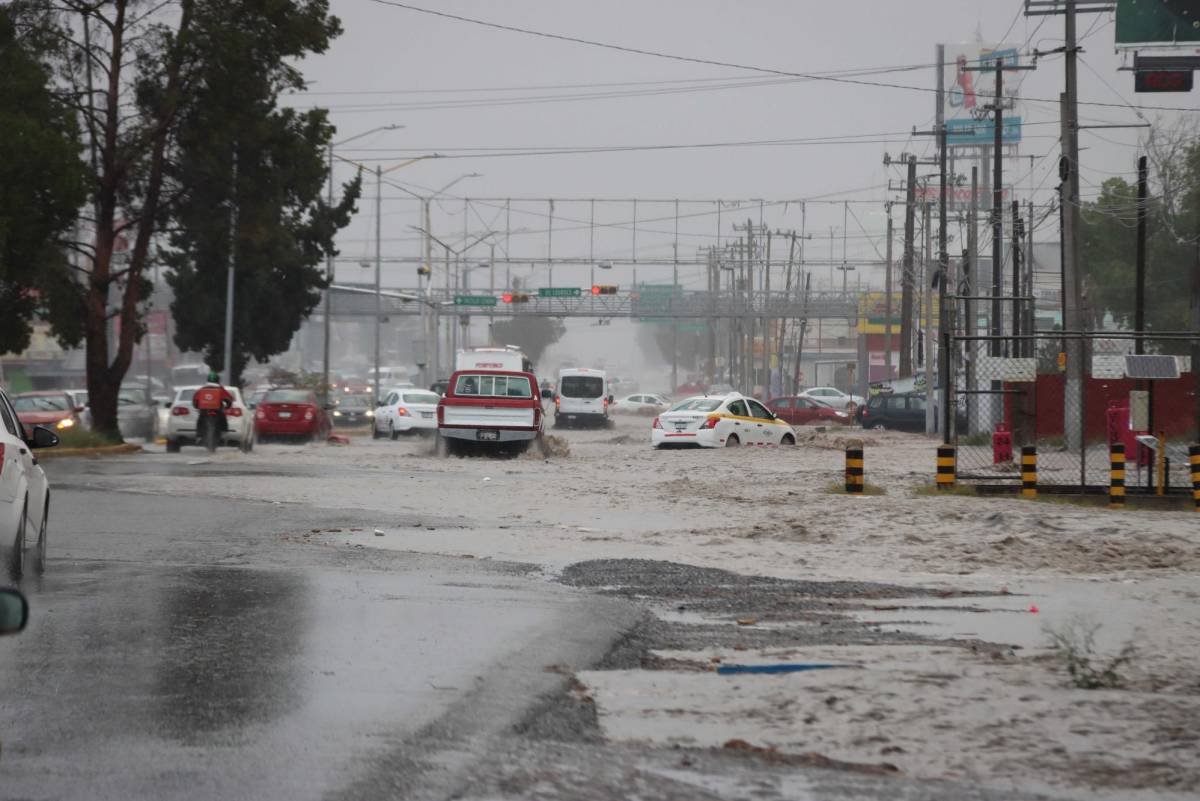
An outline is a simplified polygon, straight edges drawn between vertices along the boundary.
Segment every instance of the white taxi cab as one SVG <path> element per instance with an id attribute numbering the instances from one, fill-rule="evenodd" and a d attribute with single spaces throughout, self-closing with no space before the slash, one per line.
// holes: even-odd
<path id="1" fill-rule="evenodd" d="M 695 446 L 712 448 L 763 445 L 794 445 L 796 441 L 795 433 L 789 424 L 777 417 L 760 402 L 736 393 L 720 396 L 696 396 L 681 401 L 654 419 L 651 430 L 653 446 L 657 448 L 681 446 Z"/>

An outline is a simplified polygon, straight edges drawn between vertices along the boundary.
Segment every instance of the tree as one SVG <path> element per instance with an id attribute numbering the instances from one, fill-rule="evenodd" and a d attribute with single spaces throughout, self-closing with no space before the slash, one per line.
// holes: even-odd
<path id="1" fill-rule="evenodd" d="M 178 138 L 179 153 L 170 175 L 177 184 L 191 188 L 177 203 L 167 262 L 173 269 L 167 277 L 176 297 L 171 307 L 176 324 L 175 344 L 185 350 L 203 350 L 209 366 L 224 368 L 224 327 L 230 242 L 236 240 L 232 380 L 237 383 L 249 357 L 262 362 L 286 349 L 302 322 L 314 308 L 326 283 L 318 264 L 333 248 L 334 233 L 348 223 L 362 184 L 359 176 L 344 188 L 342 201 L 331 209 L 320 198 L 328 170 L 322 154 L 333 132 L 323 110 L 296 111 L 276 107 L 280 92 L 304 87 L 302 77 L 287 65 L 292 58 L 324 50 L 337 31 L 336 22 L 324 15 L 321 4 L 225 2 L 207 2 L 195 22 L 214 52 L 202 58 L 195 77 L 195 94 L 182 118 Z M 236 218 L 236 237 L 230 237 L 231 218 Z"/>
<path id="2" fill-rule="evenodd" d="M 43 276 L 64 274 L 68 267 L 64 237 L 69 232 L 86 197 L 85 176 L 79 157 L 78 128 L 73 114 L 52 92 L 50 71 L 41 63 L 43 45 L 29 36 L 19 38 L 10 9 L 0 8 L 0 131 L 5 132 L 0 138 L 0 352 L 16 352 L 28 347 L 32 320 L 39 304 L 37 288 Z"/>
<path id="3" fill-rule="evenodd" d="M 293 85 L 300 79 L 292 61 L 310 52 L 320 52 L 340 29 L 325 0 L 185 0 L 160 4 L 139 0 L 59 0 L 54 6 L 32 1 L 23 5 L 23 23 L 46 39 L 57 43 L 53 59 L 64 90 L 60 95 L 80 121 L 88 166 L 89 194 L 81 239 L 73 244 L 83 261 L 72 274 L 55 277 L 46 287 L 54 333 L 67 345 L 85 344 L 89 396 L 94 429 L 112 438 L 119 437 L 116 402 L 120 384 L 130 366 L 134 346 L 144 332 L 145 299 L 151 286 L 144 277 L 164 234 L 175 225 L 182 206 L 198 188 L 185 183 L 195 175 L 178 167 L 183 121 L 194 119 L 194 107 L 213 65 L 232 60 L 279 86 Z M 300 43 L 273 40 L 272 26 L 288 18 L 290 25 L 320 27 L 323 34 Z M 241 53 L 248 41 L 256 45 Z"/>
<path id="4" fill-rule="evenodd" d="M 535 364 L 548 347 L 558 341 L 567 330 L 561 319 L 550 317 L 520 316 L 505 320 L 498 321 L 492 324 L 492 338 L 494 343 L 518 345 Z"/>

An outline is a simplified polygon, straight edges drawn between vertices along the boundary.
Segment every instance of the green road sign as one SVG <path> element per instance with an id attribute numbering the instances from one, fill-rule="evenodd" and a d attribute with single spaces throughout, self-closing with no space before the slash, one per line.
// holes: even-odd
<path id="1" fill-rule="evenodd" d="M 1167 44 L 1200 42 L 1200 0 L 1118 0 L 1116 10 L 1116 22 L 1115 41 L 1118 46 L 1126 46 L 1136 44 Z"/>
<path id="2" fill-rule="evenodd" d="M 564 298 L 576 298 L 581 296 L 582 290 L 577 287 L 543 287 L 538 289 L 538 297 Z"/>
<path id="3" fill-rule="evenodd" d="M 492 307 L 497 305 L 497 298 L 493 296 L 482 296 L 456 295 L 453 302 L 457 306 L 467 306 Z"/>

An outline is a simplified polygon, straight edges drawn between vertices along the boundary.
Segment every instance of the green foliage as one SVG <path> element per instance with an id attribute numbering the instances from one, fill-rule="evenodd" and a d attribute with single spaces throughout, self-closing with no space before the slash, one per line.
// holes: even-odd
<path id="1" fill-rule="evenodd" d="M 1151 174 L 1152 190 L 1147 201 L 1148 233 L 1147 239 L 1146 324 L 1148 330 L 1181 331 L 1190 328 L 1191 265 L 1195 258 L 1195 238 L 1200 232 L 1195 221 L 1200 215 L 1200 142 L 1184 140 L 1178 147 L 1158 154 L 1153 160 L 1160 175 Z M 1137 187 L 1116 176 L 1103 182 L 1099 198 L 1082 204 L 1083 263 L 1087 298 L 1097 328 L 1107 311 L 1123 327 L 1133 328 L 1135 318 Z M 1159 176 L 1171 182 L 1169 186 L 1153 185 Z M 1163 343 L 1164 351 L 1172 346 Z"/>
<path id="2" fill-rule="evenodd" d="M 32 290 L 66 278 L 68 264 L 62 238 L 74 222 L 87 195 L 75 117 L 53 94 L 49 70 L 41 63 L 45 55 L 37 49 L 37 39 L 18 36 L 8 9 L 0 7 L 0 208 L 0 352 L 18 352 L 29 344 L 31 320 L 38 306 L 39 293 Z"/>
<path id="3" fill-rule="evenodd" d="M 536 365 L 541 356 L 549 346 L 558 341 L 566 331 L 565 324 L 558 318 L 531 317 L 515 317 L 508 320 L 499 320 L 492 324 L 492 339 L 494 343 L 509 344 L 519 346 Z"/>
<path id="4" fill-rule="evenodd" d="M 325 149 L 334 131 L 323 110 L 299 111 L 277 107 L 279 92 L 303 86 L 302 78 L 288 60 L 324 51 L 339 28 L 323 0 L 288 0 L 284 2 L 225 0 L 205 4 L 197 13 L 202 63 L 195 80 L 195 93 L 182 118 L 179 134 L 179 153 L 171 174 L 175 182 L 190 189 L 176 205 L 176 227 L 166 259 L 173 269 L 168 279 L 177 297 L 171 306 L 176 323 L 175 342 L 180 348 L 204 352 L 207 364 L 223 369 L 225 297 L 230 240 L 230 203 L 236 207 L 234 362 L 232 371 L 235 383 L 250 358 L 263 362 L 286 349 L 302 322 L 317 305 L 326 284 L 320 262 L 334 252 L 333 239 L 336 231 L 349 223 L 362 185 L 358 176 L 343 188 L 343 201 L 330 208 L 321 198 L 327 177 Z"/>
<path id="5" fill-rule="evenodd" d="M 118 436 L 107 433 L 84 429 L 78 426 L 65 431 L 59 432 L 60 448 L 96 448 L 122 444 L 122 439 Z"/>

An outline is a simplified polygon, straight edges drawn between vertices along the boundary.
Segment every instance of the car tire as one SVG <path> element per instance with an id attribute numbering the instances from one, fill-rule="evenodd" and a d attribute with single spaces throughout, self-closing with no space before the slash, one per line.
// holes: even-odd
<path id="1" fill-rule="evenodd" d="M 180 440 L 175 439 L 168 439 L 166 443 L 166 453 L 179 453 L 181 448 Z"/>
<path id="2" fill-rule="evenodd" d="M 382 438 L 384 435 L 380 432 L 376 423 L 372 421 L 372 438 L 377 440 Z"/>
<path id="3" fill-rule="evenodd" d="M 249 453 L 253 451 L 254 443 L 254 436 L 252 431 L 250 434 L 246 435 L 240 445 L 240 448 L 243 453 Z"/>
<path id="4" fill-rule="evenodd" d="M 456 454 L 457 449 L 451 439 L 437 435 L 436 450 L 437 456 L 441 458 L 447 458 Z"/>
<path id="5" fill-rule="evenodd" d="M 794 446 L 796 443 L 794 436 L 790 434 L 786 434 L 782 437 L 780 445 L 785 446 Z"/>
<path id="6" fill-rule="evenodd" d="M 34 557 L 34 570 L 37 575 L 41 575 L 45 573 L 47 561 L 48 547 L 48 524 L 49 502 L 48 499 L 44 510 L 43 517 L 40 527 Z"/>
<path id="7" fill-rule="evenodd" d="M 398 440 L 399 436 L 399 432 L 396 431 L 394 427 L 394 423 L 389 423 L 389 436 L 392 441 Z"/>
<path id="8" fill-rule="evenodd" d="M 740 440 L 736 434 L 730 434 L 726 440 L 725 447 L 739 447 L 741 443 L 740 444 Z"/>
<path id="9" fill-rule="evenodd" d="M 28 500 L 26 497 L 16 535 L 13 540 L 9 563 L 9 572 L 13 581 L 19 580 L 24 574 L 25 550 L 25 543 L 27 527 Z"/>
<path id="10" fill-rule="evenodd" d="M 872 426 L 872 430 L 878 431 L 882 431 L 886 430 L 886 426 L 881 423 L 877 423 Z"/>

